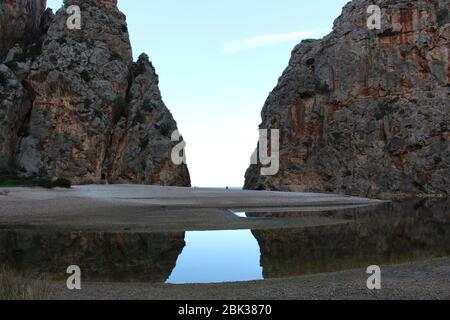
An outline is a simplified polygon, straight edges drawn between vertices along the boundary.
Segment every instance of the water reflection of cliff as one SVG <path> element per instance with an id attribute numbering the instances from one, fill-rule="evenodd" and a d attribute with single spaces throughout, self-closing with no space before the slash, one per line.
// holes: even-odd
<path id="1" fill-rule="evenodd" d="M 293 230 L 269 230 L 253 231 L 261 249 L 261 262 L 265 278 L 282 277 L 310 273 L 327 272 L 359 267 L 366 267 L 373 264 L 395 263 L 416 260 L 423 258 L 438 257 L 450 255 L 450 201 L 431 202 L 395 203 L 369 211 L 353 210 L 335 213 L 335 216 L 353 219 L 352 223 L 341 225 L 325 226 Z M 247 213 L 248 216 L 270 216 L 270 214 Z M 278 212 L 275 216 L 281 216 Z"/>
<path id="2" fill-rule="evenodd" d="M 397 203 L 369 209 L 360 208 L 335 212 L 272 213 L 247 213 L 248 217 L 263 216 L 332 215 L 348 223 L 296 229 L 268 230 L 257 230 L 251 231 L 259 243 L 264 278 L 284 277 L 310 273 L 328 272 L 378 264 L 396 263 L 450 255 L 450 201 L 425 202 Z M 5 264 L 15 270 L 34 275 L 48 274 L 58 279 L 67 277 L 65 271 L 69 265 L 77 265 L 81 267 L 83 280 L 91 281 L 134 281 L 163 283 L 169 278 L 185 245 L 185 239 L 193 239 L 183 233 L 115 233 L 91 232 L 69 233 L 61 231 L 22 230 L 4 228 L 0 230 L 0 265 Z M 227 256 L 222 250 L 236 250 L 236 246 L 245 247 L 246 243 L 236 243 L 221 237 L 221 233 L 211 232 L 201 241 L 194 241 L 189 244 L 194 261 L 205 275 L 210 274 L 207 263 L 202 263 L 210 259 L 217 259 L 216 253 Z M 181 269 L 180 283 L 192 281 L 193 274 Z M 251 245 L 248 254 L 259 254 L 257 247 Z M 233 258 L 236 266 L 244 262 L 238 258 Z M 200 259 L 197 252 L 206 253 Z M 212 247 L 205 244 L 218 243 Z M 254 243 L 254 238 L 248 240 Z M 179 268 L 185 268 L 180 263 Z"/>
<path id="3" fill-rule="evenodd" d="M 178 256 L 185 246 L 184 233 L 147 233 L 143 234 L 133 233 L 74 233 L 10 230 L 0 230 L 0 262 L 22 272 L 40 274 L 47 273 L 61 277 L 66 276 L 65 271 L 69 265 L 77 265 L 81 267 L 83 279 L 98 281 L 135 281 L 164 282 L 169 276 L 176 263 Z"/>

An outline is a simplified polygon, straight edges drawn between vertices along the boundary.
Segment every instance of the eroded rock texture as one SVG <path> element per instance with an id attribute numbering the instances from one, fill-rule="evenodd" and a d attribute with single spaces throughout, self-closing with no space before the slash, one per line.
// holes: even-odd
<path id="1" fill-rule="evenodd" d="M 40 35 L 41 31 L 41 18 L 44 14 L 46 6 L 46 0 L 2 0 L 0 3 L 0 59 L 4 57 L 8 52 L 9 49 L 17 43 L 23 45 Z"/>
<path id="2" fill-rule="evenodd" d="M 113 183 L 130 182 L 134 183 L 189 186 L 191 182 L 186 165 L 176 166 L 171 162 L 171 151 L 177 142 L 171 142 L 171 135 L 178 128 L 171 114 L 164 104 L 158 86 L 158 77 L 148 57 L 144 53 L 134 64 L 125 15 L 117 9 L 117 0 L 99 1 L 90 0 L 78 1 L 66 0 L 64 6 L 79 5 L 81 9 L 82 26 L 80 30 L 70 30 L 65 26 L 69 16 L 63 8 L 55 14 L 41 11 L 39 24 L 42 34 L 26 45 L 13 46 L 0 68 L 0 93 L 1 97 L 0 114 L 0 169 L 16 170 L 26 175 L 41 175 L 68 178 L 77 183 L 95 183 L 106 181 Z"/>
<path id="3" fill-rule="evenodd" d="M 434 193 L 447 194 L 450 186 L 449 75 L 449 25 L 448 1 L 442 0 L 394 1 L 354 0 L 344 7 L 342 15 L 335 21 L 332 33 L 321 40 L 305 40 L 295 48 L 288 66 L 263 108 L 261 129 L 281 129 L 280 172 L 275 176 L 260 176 L 260 166 L 251 166 L 246 174 L 246 189 L 253 189 L 332 192 L 387 198 L 405 198 L 420 193 Z M 367 26 L 367 7 L 374 3 L 382 8 L 382 30 L 370 30 Z"/>

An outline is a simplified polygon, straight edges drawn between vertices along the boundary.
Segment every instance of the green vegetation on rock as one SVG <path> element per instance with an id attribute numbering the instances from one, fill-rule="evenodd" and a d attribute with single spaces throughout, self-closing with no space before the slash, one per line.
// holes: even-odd
<path id="1" fill-rule="evenodd" d="M 35 176 L 31 177 L 23 177 L 15 173 L 9 172 L 0 172 L 0 187 L 41 187 L 45 188 L 50 189 L 58 187 L 63 188 L 71 188 L 71 181 L 67 179 L 62 178 L 56 179 L 58 180 L 53 180 L 47 177 L 39 177 Z"/>

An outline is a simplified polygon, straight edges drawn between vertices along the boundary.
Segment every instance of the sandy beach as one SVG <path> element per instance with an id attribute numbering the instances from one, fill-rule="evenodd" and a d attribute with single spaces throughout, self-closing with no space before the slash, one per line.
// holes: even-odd
<path id="1" fill-rule="evenodd" d="M 111 185 L 109 186 L 76 186 L 69 190 L 47 190 L 36 188 L 0 188 L 0 192 L 7 193 L 7 196 L 0 196 L 0 228 L 19 226 L 23 228 L 55 228 L 67 230 L 146 232 L 159 231 L 216 230 L 251 229 L 273 229 L 287 227 L 304 227 L 345 222 L 345 221 L 317 216 L 308 216 L 303 218 L 270 220 L 254 218 L 250 219 L 240 219 L 228 209 L 292 207 L 301 210 L 309 211 L 314 210 L 324 211 L 345 208 L 358 208 L 382 204 L 386 202 L 361 198 L 331 195 L 300 193 L 239 191 L 224 190 L 124 185 Z"/>
<path id="2" fill-rule="evenodd" d="M 277 300 L 361 300 L 400 300 L 450 300 L 450 258 L 443 258 L 392 266 L 383 266 L 383 285 L 381 291 L 368 291 L 366 286 L 367 276 L 364 269 L 349 270 L 331 273 L 310 275 L 281 279 L 274 279 L 237 283 L 190 285 L 179 285 L 132 283 L 86 283 L 80 293 L 67 290 L 64 282 L 53 282 L 51 285 L 54 291 L 51 298 L 75 300 L 79 299 L 146 300 Z"/>

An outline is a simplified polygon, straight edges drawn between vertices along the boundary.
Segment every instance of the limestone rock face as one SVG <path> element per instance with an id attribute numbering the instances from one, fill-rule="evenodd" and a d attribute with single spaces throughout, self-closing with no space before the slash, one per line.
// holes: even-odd
<path id="1" fill-rule="evenodd" d="M 117 1 L 96 1 L 92 0 L 76 1 L 66 0 L 65 6 L 79 5 L 81 10 L 81 29 L 68 29 L 66 25 L 69 16 L 64 8 L 46 18 L 47 29 L 44 35 L 28 46 L 11 48 L 4 65 L 0 65 L 0 81 L 0 94 L 4 97 L 0 110 L 0 121 L 2 125 L 0 132 L 0 167 L 18 170 L 26 175 L 44 175 L 54 178 L 59 177 L 68 178 L 77 183 L 98 183 L 104 181 L 112 183 L 133 183 L 190 186 L 190 179 L 186 165 L 176 166 L 171 162 L 171 150 L 178 142 L 171 142 L 171 134 L 178 128 L 171 114 L 164 104 L 158 86 L 158 77 L 147 56 L 143 54 L 134 64 L 125 16 L 117 9 Z"/>
<path id="2" fill-rule="evenodd" d="M 34 37 L 38 36 L 41 31 L 41 22 L 46 6 L 46 0 L 2 0 L 0 3 L 0 59 L 7 53 L 10 47 L 17 43 L 24 44 L 31 40 Z"/>
<path id="3" fill-rule="evenodd" d="M 295 48 L 288 66 L 265 104 L 262 113 L 262 129 L 280 129 L 280 172 L 274 176 L 261 176 L 259 164 L 251 166 L 246 174 L 246 189 L 331 192 L 387 198 L 405 198 L 420 193 L 434 193 L 447 194 L 450 187 L 450 165 L 449 46 L 450 27 L 447 0 L 394 1 L 354 0 L 346 5 L 341 16 L 335 21 L 332 33 L 321 40 L 305 40 Z M 375 3 L 382 11 L 381 30 L 370 30 L 367 26 L 367 8 Z"/>

